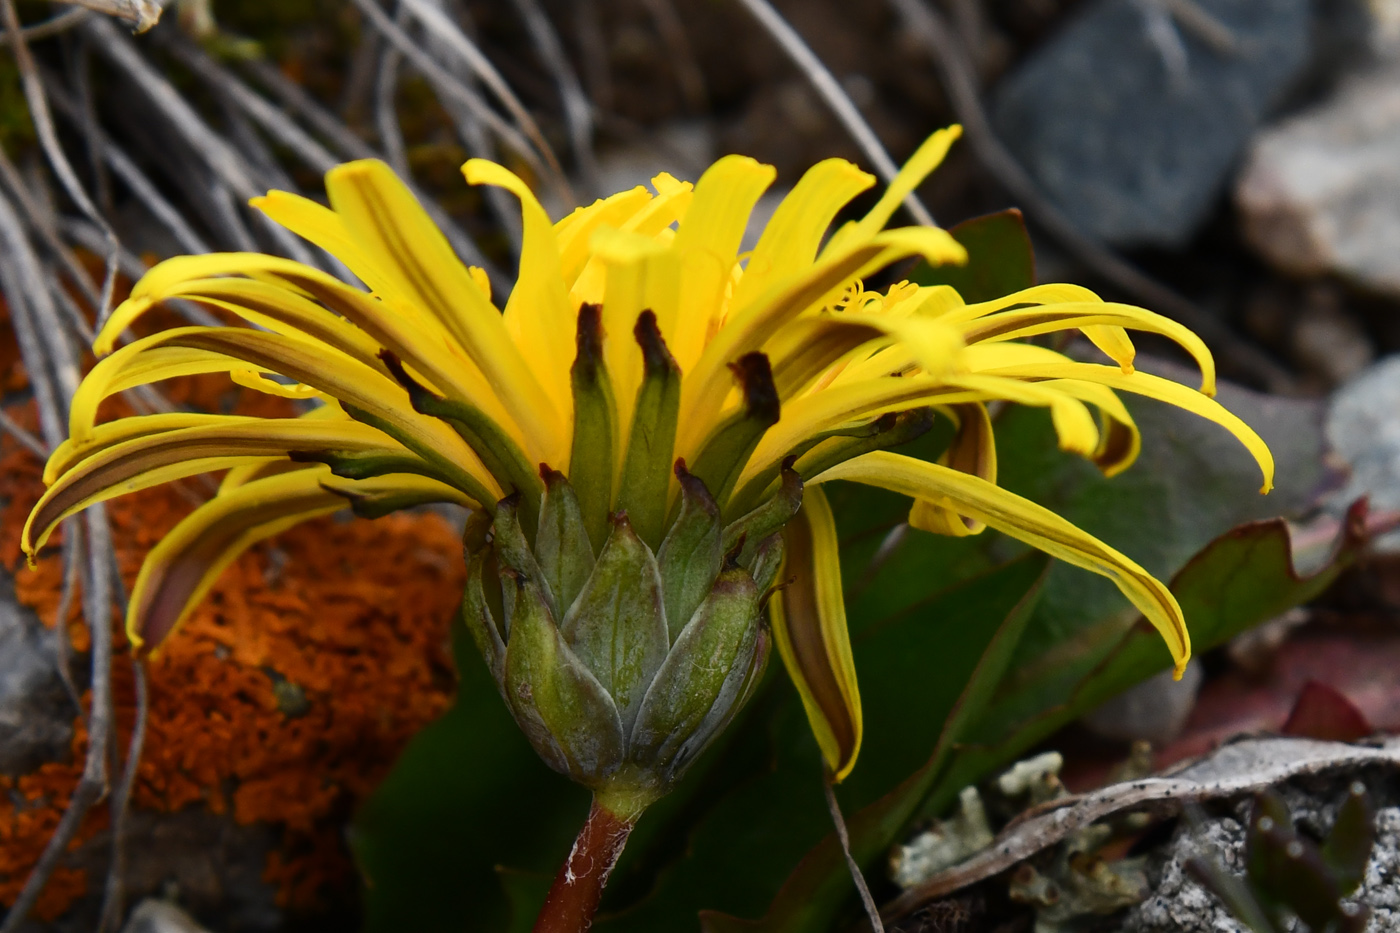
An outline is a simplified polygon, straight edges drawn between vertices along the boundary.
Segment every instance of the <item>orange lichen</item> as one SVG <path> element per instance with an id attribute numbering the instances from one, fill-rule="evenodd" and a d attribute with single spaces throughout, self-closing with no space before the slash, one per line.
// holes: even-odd
<path id="1" fill-rule="evenodd" d="M 306 905 L 325 887 L 346 882 L 351 868 L 342 843 L 343 820 L 385 774 L 410 736 L 446 709 L 454 686 L 448 632 L 464 579 L 459 540 L 444 520 L 431 514 L 399 514 L 372 522 L 323 519 L 291 530 L 237 560 L 149 669 L 150 705 L 145 748 L 132 798 L 134 809 L 169 812 L 192 806 L 230 813 L 238 823 L 266 822 L 282 829 L 281 846 L 269 861 L 265 878 L 277 885 L 285 903 Z M 86 736 L 78 728 L 70 761 L 50 764 L 18 779 L 0 778 L 0 903 L 11 903 L 51 833 L 80 776 Z M 147 550 L 209 490 L 196 481 L 147 490 L 108 503 L 117 555 L 128 589 Z M 42 489 L 39 460 L 6 437 L 0 440 L 0 554 L 7 568 L 21 567 L 17 533 Z M 226 380 L 198 377 L 165 387 L 173 400 L 209 410 L 288 414 L 287 401 L 251 393 L 229 394 Z M 56 539 L 35 567 L 14 574 L 18 596 L 52 626 L 58 609 L 63 572 Z M 130 667 L 115 613 L 118 654 L 114 675 L 120 741 L 124 750 L 135 715 Z M 56 874 L 36 912 L 55 917 L 90 884 L 78 871 Z M 99 806 L 84 825 L 79 843 L 105 828 L 109 815 Z M 78 651 L 86 647 L 86 633 L 75 605 L 66 622 Z M 15 420 L 34 428 L 33 408 L 26 404 L 5 409 Z M 0 359 L 12 361 L 9 329 L 0 325 Z"/>

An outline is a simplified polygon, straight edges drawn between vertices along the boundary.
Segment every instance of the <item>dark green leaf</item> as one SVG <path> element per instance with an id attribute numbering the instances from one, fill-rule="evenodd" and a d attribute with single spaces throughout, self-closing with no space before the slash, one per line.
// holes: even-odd
<path id="1" fill-rule="evenodd" d="M 495 869 L 499 863 L 551 877 L 563 861 L 589 807 L 589 792 L 547 768 L 539 759 L 502 703 L 497 687 L 464 631 L 457 629 L 455 651 L 461 678 L 453 709 L 414 737 L 387 779 L 357 813 L 351 832 L 352 846 L 364 878 L 366 933 L 461 933 L 462 929 L 505 930 L 511 913 Z"/>
<path id="2" fill-rule="evenodd" d="M 995 299 L 1036 285 L 1035 261 L 1031 243 L 1020 211 L 1014 208 L 963 221 L 948 231 L 969 252 L 966 266 L 941 265 L 934 268 L 922 262 L 910 277 L 911 281 L 924 285 L 948 285 L 954 287 L 968 304 Z"/>
<path id="3" fill-rule="evenodd" d="M 1322 848 L 1322 856 L 1336 880 L 1343 895 L 1350 896 L 1359 886 L 1364 877 L 1374 840 L 1375 813 L 1364 785 L 1356 781 L 1349 789 L 1348 796 L 1339 811 L 1333 826 Z"/>

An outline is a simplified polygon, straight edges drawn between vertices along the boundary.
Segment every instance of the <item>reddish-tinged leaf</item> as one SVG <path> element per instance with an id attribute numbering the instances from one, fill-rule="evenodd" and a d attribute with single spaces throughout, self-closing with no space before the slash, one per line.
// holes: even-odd
<path id="1" fill-rule="evenodd" d="M 1375 731 L 1361 711 L 1342 693 L 1325 683 L 1310 679 L 1303 687 L 1293 708 L 1282 729 L 1285 734 L 1324 740 L 1351 742 L 1371 735 Z"/>

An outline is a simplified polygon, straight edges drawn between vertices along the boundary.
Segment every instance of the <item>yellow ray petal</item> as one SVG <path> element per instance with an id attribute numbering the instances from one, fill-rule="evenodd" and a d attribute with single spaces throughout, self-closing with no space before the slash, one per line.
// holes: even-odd
<path id="1" fill-rule="evenodd" d="M 781 399 L 791 399 L 800 395 L 829 369 L 852 357 L 867 353 L 894 340 L 889 329 L 858 318 L 850 319 L 845 314 L 824 313 L 801 318 L 784 327 L 763 348 L 769 358 L 775 384 Z"/>
<path id="2" fill-rule="evenodd" d="M 521 200 L 523 235 L 518 277 L 503 314 L 506 331 L 528 360 L 564 424 L 571 423 L 571 396 L 568 371 L 573 359 L 575 313 L 569 306 L 566 283 L 561 274 L 561 252 L 552 223 L 530 188 L 513 173 L 498 164 L 482 159 L 471 159 L 461 167 L 468 184 L 476 185 L 488 184 L 503 188 Z"/>
<path id="3" fill-rule="evenodd" d="M 78 462 L 124 442 L 141 437 L 180 429 L 213 425 L 229 425 L 253 423 L 262 420 L 254 417 L 178 412 L 120 418 L 115 421 L 95 426 L 87 438 L 80 442 L 69 437 L 52 452 L 45 466 L 43 481 L 47 486 Z"/>
<path id="4" fill-rule="evenodd" d="M 222 495 L 255 480 L 322 465 L 318 463 L 309 464 L 291 461 L 284 458 L 265 458 L 258 460 L 252 460 L 246 463 L 229 468 L 221 481 L 216 494 Z"/>
<path id="5" fill-rule="evenodd" d="M 776 176 L 775 169 L 747 157 L 728 155 L 710 166 L 695 185 L 694 198 L 673 243 L 680 266 L 679 304 L 672 319 L 657 317 L 663 334 L 683 373 L 688 373 L 701 354 L 709 329 L 721 307 L 723 294 L 730 281 L 738 249 L 754 205 Z"/>
<path id="6" fill-rule="evenodd" d="M 948 407 L 956 417 L 957 431 L 939 463 L 951 469 L 974 476 L 994 485 L 997 479 L 996 450 L 992 424 L 985 405 L 974 403 Z M 913 527 L 929 532 L 951 536 L 963 536 L 980 533 L 987 526 L 982 522 L 970 519 L 944 508 L 937 500 L 922 498 L 915 500 L 907 521 Z"/>
<path id="7" fill-rule="evenodd" d="M 1132 371 L 1133 349 L 1125 334 L 1120 337 L 1118 332 L 1125 328 L 1158 334 L 1174 341 L 1193 357 L 1202 373 L 1201 393 L 1213 396 L 1215 389 L 1215 364 L 1209 349 L 1195 333 L 1169 318 L 1130 305 L 1100 302 L 1074 302 L 1053 304 L 1000 312 L 982 316 L 964 325 L 963 332 L 969 343 L 992 340 L 1010 340 L 1072 328 L 1080 328 L 1129 375 Z"/>
<path id="8" fill-rule="evenodd" d="M 931 499 L 953 512 L 988 525 L 1057 558 L 1109 578 L 1160 632 L 1173 656 L 1176 676 L 1180 676 L 1190 655 L 1190 639 L 1180 607 L 1168 588 L 1130 559 L 1049 510 L 976 477 L 945 467 L 889 452 L 874 452 L 840 464 L 809 481 L 810 486 L 838 478 L 886 489 L 915 498 Z"/>
<path id="9" fill-rule="evenodd" d="M 1067 394 L 1100 409 L 1100 444 L 1090 458 L 1106 477 L 1113 477 L 1130 467 L 1136 461 L 1141 449 L 1141 434 L 1128 410 L 1114 391 L 1105 386 L 1076 380 L 1050 380 L 1039 384 L 1047 388 Z"/>
<path id="10" fill-rule="evenodd" d="M 678 448 L 687 452 L 710 431 L 731 387 L 727 365 L 747 352 L 758 351 L 785 323 L 830 304 L 852 280 L 860 280 L 894 262 L 918 254 L 935 263 L 966 261 L 966 250 L 944 231 L 934 228 L 907 228 L 887 231 L 847 251 L 826 255 L 811 269 L 773 287 L 728 321 L 706 348 L 694 368 L 686 371 L 681 421 L 684 437 Z"/>
<path id="11" fill-rule="evenodd" d="M 395 495 L 415 501 L 461 501 L 460 493 L 420 476 L 396 474 L 352 483 L 332 477 L 325 466 L 317 464 L 284 473 L 256 479 L 213 498 L 179 523 L 147 555 L 132 592 L 127 615 L 127 632 L 134 649 L 141 653 L 157 649 L 177 629 L 229 564 L 251 545 L 304 521 L 350 507 L 346 492 L 352 490 L 362 495 Z"/>
<path id="12" fill-rule="evenodd" d="M 502 316 L 488 300 L 414 196 L 383 162 L 363 160 L 335 167 L 326 176 L 327 191 L 332 204 L 364 251 L 376 257 L 393 282 L 383 297 L 396 296 L 422 307 L 461 344 L 469 358 L 481 369 L 524 435 L 526 449 L 532 452 L 553 451 L 564 425 L 563 416 L 507 331 Z M 558 275 L 557 254 L 552 274 Z"/>
<path id="13" fill-rule="evenodd" d="M 264 196 L 252 198 L 249 203 L 275 222 L 341 260 L 370 289 L 377 292 L 392 290 L 395 282 L 390 269 L 386 269 L 380 257 L 375 252 L 366 252 L 342 215 L 308 198 L 287 191 L 271 190 Z"/>
<path id="14" fill-rule="evenodd" d="M 591 205 L 578 208 L 554 226 L 560 254 L 560 269 L 566 288 L 571 288 L 590 257 L 590 240 L 594 230 L 602 226 L 619 227 L 652 199 L 652 194 L 643 185 L 597 200 Z"/>
<path id="15" fill-rule="evenodd" d="M 780 204 L 765 228 L 752 254 L 731 300 L 733 309 L 741 310 L 771 284 L 801 271 L 812 263 L 824 236 L 836 214 L 853 198 L 874 184 L 875 178 L 843 159 L 827 159 L 809 169 Z"/>
<path id="16" fill-rule="evenodd" d="M 288 399 L 299 400 L 317 399 L 324 397 L 320 391 L 301 383 L 285 383 L 276 381 L 252 370 L 235 368 L 229 371 L 230 380 L 236 385 L 256 391 Z"/>
<path id="17" fill-rule="evenodd" d="M 313 387 L 392 428 L 397 439 L 453 477 L 466 489 L 483 489 L 499 498 L 501 487 L 462 438 L 443 422 L 414 412 L 404 389 L 378 372 L 323 345 L 283 335 L 230 328 L 185 327 L 168 330 L 128 344 L 98 363 L 83 381 L 73 399 L 70 415 L 70 434 L 79 443 L 90 437 L 99 404 L 107 397 L 127 388 L 178 376 L 253 368 L 276 373 Z"/>
<path id="18" fill-rule="evenodd" d="M 785 559 L 778 578 L 788 583 L 771 602 L 772 627 L 777 648 L 797 690 L 829 771 L 838 782 L 846 777 L 854 765 L 862 742 L 863 721 L 845 614 L 835 521 L 823 493 L 813 486 L 804 493 L 802 508 L 784 529 Z"/>
<path id="19" fill-rule="evenodd" d="M 619 229 L 657 238 L 673 224 L 684 220 L 694 199 L 694 185 L 689 182 L 679 181 L 664 171 L 651 180 L 657 192 L 657 196 L 633 214 L 616 225 Z"/>
<path id="20" fill-rule="evenodd" d="M 847 224 L 835 233 L 823 254 L 831 254 L 867 239 L 881 231 L 904 200 L 942 162 L 951 146 L 962 134 L 962 126 L 954 125 L 935 132 L 920 146 L 899 171 L 875 206 L 860 221 Z"/>
<path id="21" fill-rule="evenodd" d="M 663 247 L 673 245 L 675 231 L 668 226 L 684 217 L 693 198 L 693 186 L 687 182 L 678 182 L 665 172 L 653 179 L 659 194 L 625 219 L 578 226 L 586 229 L 589 235 L 580 246 L 588 248 L 582 266 L 573 277 L 565 276 L 570 285 L 570 298 L 573 305 L 602 302 L 608 263 L 592 251 L 594 233 L 607 227 L 650 238 Z M 653 310 L 663 314 L 667 320 L 674 320 L 676 312 L 673 295 L 665 307 Z"/>
<path id="22" fill-rule="evenodd" d="M 127 612 L 127 635 L 137 652 L 156 649 L 175 631 L 231 562 L 252 544 L 309 519 L 349 507 L 348 499 L 322 489 L 321 480 L 330 474 L 326 467 L 318 465 L 250 482 L 204 504 L 174 527 L 147 555 L 134 585 Z"/>
<path id="23" fill-rule="evenodd" d="M 674 308 L 679 281 L 676 254 L 650 237 L 602 227 L 594 233 L 592 246 L 595 258 L 606 267 L 606 289 L 602 303 L 604 355 L 612 385 L 618 424 L 624 434 L 630 429 L 638 390 L 642 382 L 643 358 L 633 334 L 641 311 L 669 306 Z M 619 470 L 623 464 L 619 455 L 614 462 Z"/>
<path id="24" fill-rule="evenodd" d="M 741 485 L 783 459 L 803 441 L 851 421 L 861 420 L 913 407 L 1002 400 L 1049 408 L 1062 449 L 1089 457 L 1098 448 L 1100 439 L 1097 424 L 1085 405 L 1074 395 L 1023 381 L 976 374 L 961 374 L 940 380 L 922 376 L 875 378 L 828 388 L 791 401 L 784 406 L 780 420 L 764 436 L 738 480 Z"/>
<path id="25" fill-rule="evenodd" d="M 118 336 L 145 311 L 166 298 L 181 297 L 208 301 L 282 334 L 305 335 L 321 341 L 382 372 L 377 350 L 386 347 L 431 379 L 442 392 L 473 403 L 517 435 L 521 434 L 482 372 L 441 327 L 414 313 L 403 300 L 388 296 L 387 300 L 378 300 L 317 270 L 283 258 L 247 253 L 227 253 L 175 258 L 159 264 L 137 283 L 130 298 L 117 308 L 93 344 L 99 356 L 110 352 Z"/>
<path id="26" fill-rule="evenodd" d="M 1106 355 L 1117 363 L 1125 373 L 1133 373 L 1136 350 L 1126 329 L 1122 326 L 1097 324 L 1084 326 L 1080 328 L 1085 337 Z"/>
<path id="27" fill-rule="evenodd" d="M 1039 305 L 1065 303 L 1102 303 L 1102 299 L 1092 291 L 1081 286 L 1061 283 L 1034 286 L 996 299 L 948 310 L 949 320 L 964 322 L 1020 305 Z"/>
<path id="28" fill-rule="evenodd" d="M 320 341 L 373 366 L 381 344 L 359 328 L 286 286 L 248 278 L 225 277 L 172 280 L 162 289 L 144 288 L 140 299 L 133 299 L 123 304 L 122 311 L 132 320 L 148 306 L 174 298 L 184 298 L 212 305 L 227 310 L 260 327 L 280 333 L 287 333 Z M 95 347 L 99 355 L 105 355 L 112 347 L 111 337 L 120 332 L 105 327 L 102 341 Z M 304 269 L 313 276 L 322 274 L 298 264 L 286 263 L 298 271 Z M 239 267 L 250 271 L 250 263 Z M 128 303 L 137 306 L 127 310 Z"/>
<path id="29" fill-rule="evenodd" d="M 43 546 L 55 526 L 63 519 L 95 503 L 181 478 L 243 464 L 251 458 L 285 457 L 292 451 L 376 451 L 407 453 L 400 445 L 376 429 L 352 421 L 253 418 L 194 426 L 138 436 L 94 453 L 67 470 L 49 487 L 29 515 L 22 534 L 23 548 L 31 555 Z"/>
<path id="30" fill-rule="evenodd" d="M 1178 383 L 1139 371 L 1131 374 L 1122 373 L 1117 367 L 1070 362 L 1056 365 L 1039 365 L 1032 367 L 1006 367 L 988 370 L 986 374 L 1012 378 L 1080 380 L 1156 399 L 1182 409 L 1220 425 L 1236 437 L 1255 459 L 1261 470 L 1263 480 L 1260 493 L 1268 493 L 1273 487 L 1275 464 L 1267 445 L 1248 425 L 1211 398 Z"/>

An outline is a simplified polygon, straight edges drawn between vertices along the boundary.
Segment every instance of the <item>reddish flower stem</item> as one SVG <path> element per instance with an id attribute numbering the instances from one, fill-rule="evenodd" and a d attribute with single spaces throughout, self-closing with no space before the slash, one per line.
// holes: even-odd
<path id="1" fill-rule="evenodd" d="M 604 807 L 595 799 L 589 814 L 565 862 L 558 872 L 534 926 L 534 933 L 586 933 L 591 927 L 607 880 L 636 822 L 618 816 Z"/>

